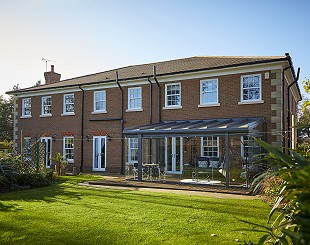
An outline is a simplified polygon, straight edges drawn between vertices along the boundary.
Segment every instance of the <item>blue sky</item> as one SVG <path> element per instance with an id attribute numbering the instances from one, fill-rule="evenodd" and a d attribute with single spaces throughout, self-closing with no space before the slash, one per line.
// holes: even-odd
<path id="1" fill-rule="evenodd" d="M 3 94 L 17 84 L 22 88 L 32 86 L 39 80 L 44 81 L 45 62 L 41 58 L 52 60 L 48 65 L 54 64 L 56 72 L 61 73 L 63 79 L 84 75 L 125 66 L 202 55 L 227 55 L 248 56 L 283 55 L 288 51 L 292 57 L 295 68 L 301 67 L 300 81 L 310 77 L 310 1 L 304 0 L 289 1 L 285 0 L 256 1 L 251 0 L 117 0 L 0 0 L 0 94 Z"/>

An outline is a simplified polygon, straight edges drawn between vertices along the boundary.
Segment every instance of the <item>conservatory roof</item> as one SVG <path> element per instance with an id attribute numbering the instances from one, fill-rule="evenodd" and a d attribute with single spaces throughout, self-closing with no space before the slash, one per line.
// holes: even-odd
<path id="1" fill-rule="evenodd" d="M 188 135 L 195 136 L 216 134 L 219 135 L 227 133 L 245 134 L 258 133 L 256 127 L 260 125 L 264 122 L 264 117 L 246 117 L 244 118 L 231 118 L 217 119 L 187 120 L 165 121 L 158 123 L 140 126 L 125 128 L 123 132 L 125 136 L 136 136 L 140 134 L 144 137 L 147 136 L 160 136 L 171 135 L 178 136 Z"/>

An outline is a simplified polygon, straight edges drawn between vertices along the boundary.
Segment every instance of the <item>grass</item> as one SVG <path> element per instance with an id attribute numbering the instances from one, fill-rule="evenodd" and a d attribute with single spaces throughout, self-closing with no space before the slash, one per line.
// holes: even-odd
<path id="1" fill-rule="evenodd" d="M 236 219 L 244 219 L 248 221 L 263 224 L 268 214 L 268 207 L 261 200 L 218 199 L 207 197 L 139 191 L 96 189 L 76 186 L 77 182 L 84 180 L 91 180 L 101 178 L 97 176 L 85 176 L 61 177 L 59 182 L 48 187 L 0 194 L 0 244 L 120 244 L 239 244 L 244 241 L 253 240 L 257 241 L 259 234 L 249 233 L 243 233 L 235 230 L 241 228 L 248 228 L 245 224 L 241 223 Z"/>

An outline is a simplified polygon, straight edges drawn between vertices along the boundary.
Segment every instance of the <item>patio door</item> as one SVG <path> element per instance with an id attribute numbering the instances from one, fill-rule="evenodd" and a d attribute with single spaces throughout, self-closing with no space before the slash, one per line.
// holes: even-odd
<path id="1" fill-rule="evenodd" d="M 51 161 L 52 155 L 51 156 L 52 152 L 52 137 L 41 137 L 40 140 L 42 142 L 45 144 L 45 160 L 46 168 L 50 168 L 50 167 L 52 163 L 52 159 Z"/>
<path id="2" fill-rule="evenodd" d="M 166 137 L 165 140 L 165 155 L 166 169 L 166 173 L 175 174 L 182 174 L 183 160 L 183 141 L 182 137 Z"/>
<path id="3" fill-rule="evenodd" d="M 92 170 L 95 171 L 105 171 L 106 165 L 106 136 L 94 136 L 93 139 L 93 166 Z"/>

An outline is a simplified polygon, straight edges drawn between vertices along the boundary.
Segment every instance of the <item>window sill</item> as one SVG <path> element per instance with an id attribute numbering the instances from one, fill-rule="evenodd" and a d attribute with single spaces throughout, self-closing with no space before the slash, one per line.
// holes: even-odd
<path id="1" fill-rule="evenodd" d="M 199 104 L 198 106 L 199 108 L 208 107 L 215 107 L 220 106 L 220 103 L 215 103 L 211 104 Z"/>
<path id="2" fill-rule="evenodd" d="M 61 116 L 74 116 L 76 114 L 74 113 L 65 113 L 61 114 Z"/>
<path id="3" fill-rule="evenodd" d="M 260 104 L 264 103 L 264 100 L 259 100 L 257 101 L 246 101 L 238 102 L 238 105 L 242 105 L 253 104 Z"/>
<path id="4" fill-rule="evenodd" d="M 32 116 L 30 115 L 26 116 L 22 116 L 20 117 L 21 119 L 32 118 Z"/>
<path id="5" fill-rule="evenodd" d="M 74 164 L 74 159 L 67 159 L 67 163 L 70 164 Z"/>
<path id="6" fill-rule="evenodd" d="M 163 110 L 178 109 L 182 109 L 182 106 L 167 106 L 169 107 L 165 106 L 167 107 L 163 107 Z"/>
<path id="7" fill-rule="evenodd" d="M 141 112 L 144 110 L 141 108 L 138 108 L 134 109 L 127 109 L 126 112 Z"/>
<path id="8" fill-rule="evenodd" d="M 42 118 L 47 117 L 52 117 L 52 114 L 46 114 L 45 115 L 41 115 L 38 117 Z"/>
<path id="9" fill-rule="evenodd" d="M 95 112 L 90 113 L 94 115 L 95 114 L 104 114 L 108 112 L 106 111 L 93 111 Z"/>

